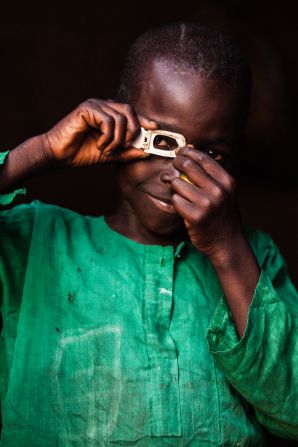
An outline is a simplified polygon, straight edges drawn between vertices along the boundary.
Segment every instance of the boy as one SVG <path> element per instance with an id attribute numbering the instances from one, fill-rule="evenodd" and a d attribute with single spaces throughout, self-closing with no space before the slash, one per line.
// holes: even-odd
<path id="1" fill-rule="evenodd" d="M 1 270 L 3 323 L 1 392 L 3 428 L 0 446 L 149 446 L 262 446 L 266 444 L 263 426 L 281 437 L 298 438 L 297 402 L 298 376 L 294 361 L 298 359 L 297 294 L 287 275 L 283 260 L 270 238 L 261 232 L 243 229 L 236 206 L 235 182 L 232 175 L 233 160 L 241 144 L 249 103 L 250 71 L 238 50 L 220 34 L 195 24 L 174 24 L 144 33 L 131 48 L 116 101 L 87 100 L 47 133 L 29 140 L 3 157 L 0 186 L 3 204 L 9 202 L 25 180 L 48 169 L 117 161 L 121 200 L 115 211 L 104 218 L 87 217 L 59 207 L 35 202 L 3 211 L 1 217 Z M 162 129 L 185 136 L 187 146 L 177 149 L 175 158 L 152 155 L 132 146 L 142 126 L 148 130 Z M 161 138 L 157 144 L 167 150 L 167 140 Z"/>

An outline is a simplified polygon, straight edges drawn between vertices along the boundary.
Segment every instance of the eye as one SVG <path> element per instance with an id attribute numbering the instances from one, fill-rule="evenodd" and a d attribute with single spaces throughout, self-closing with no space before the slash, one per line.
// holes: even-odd
<path id="1" fill-rule="evenodd" d="M 155 148 L 165 150 L 171 151 L 177 148 L 178 145 L 176 140 L 173 138 L 161 135 L 157 135 L 154 139 L 154 140 L 153 144 Z"/>
<path id="2" fill-rule="evenodd" d="M 215 149 L 211 148 L 212 149 L 208 149 L 205 151 L 210 157 L 219 162 L 223 160 L 223 158 L 224 158 L 222 154 L 218 153 Z"/>

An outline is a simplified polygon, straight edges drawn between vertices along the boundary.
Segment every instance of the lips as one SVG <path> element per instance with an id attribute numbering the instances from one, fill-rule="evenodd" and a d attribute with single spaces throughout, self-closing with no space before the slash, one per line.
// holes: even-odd
<path id="1" fill-rule="evenodd" d="M 147 195 L 149 199 L 156 207 L 165 212 L 172 214 L 177 214 L 177 212 L 172 203 L 171 199 L 169 197 L 163 198 L 165 197 L 157 197 L 151 194 L 147 193 Z"/>
<path id="2" fill-rule="evenodd" d="M 160 201 L 164 202 L 168 204 L 172 204 L 172 202 L 171 197 L 167 196 L 167 197 L 158 196 L 153 194 L 148 193 L 150 196 Z"/>

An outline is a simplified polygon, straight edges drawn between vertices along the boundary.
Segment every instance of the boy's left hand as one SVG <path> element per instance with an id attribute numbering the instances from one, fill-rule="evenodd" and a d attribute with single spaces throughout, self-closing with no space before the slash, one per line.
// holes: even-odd
<path id="1" fill-rule="evenodd" d="M 171 182 L 174 193 L 172 199 L 173 204 L 177 211 L 183 218 L 193 245 L 212 260 L 218 260 L 228 252 L 231 243 L 235 236 L 243 233 L 236 201 L 235 180 L 221 165 L 207 154 L 189 146 L 180 149 L 173 163 L 176 169 L 187 176 L 191 183 L 177 177 Z"/>

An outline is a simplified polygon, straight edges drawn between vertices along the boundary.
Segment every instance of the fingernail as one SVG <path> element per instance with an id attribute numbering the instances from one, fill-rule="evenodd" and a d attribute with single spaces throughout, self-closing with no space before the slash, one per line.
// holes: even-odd
<path id="1" fill-rule="evenodd" d="M 148 153 L 143 152 L 140 156 L 140 158 L 146 158 L 150 157 L 150 154 Z"/>

